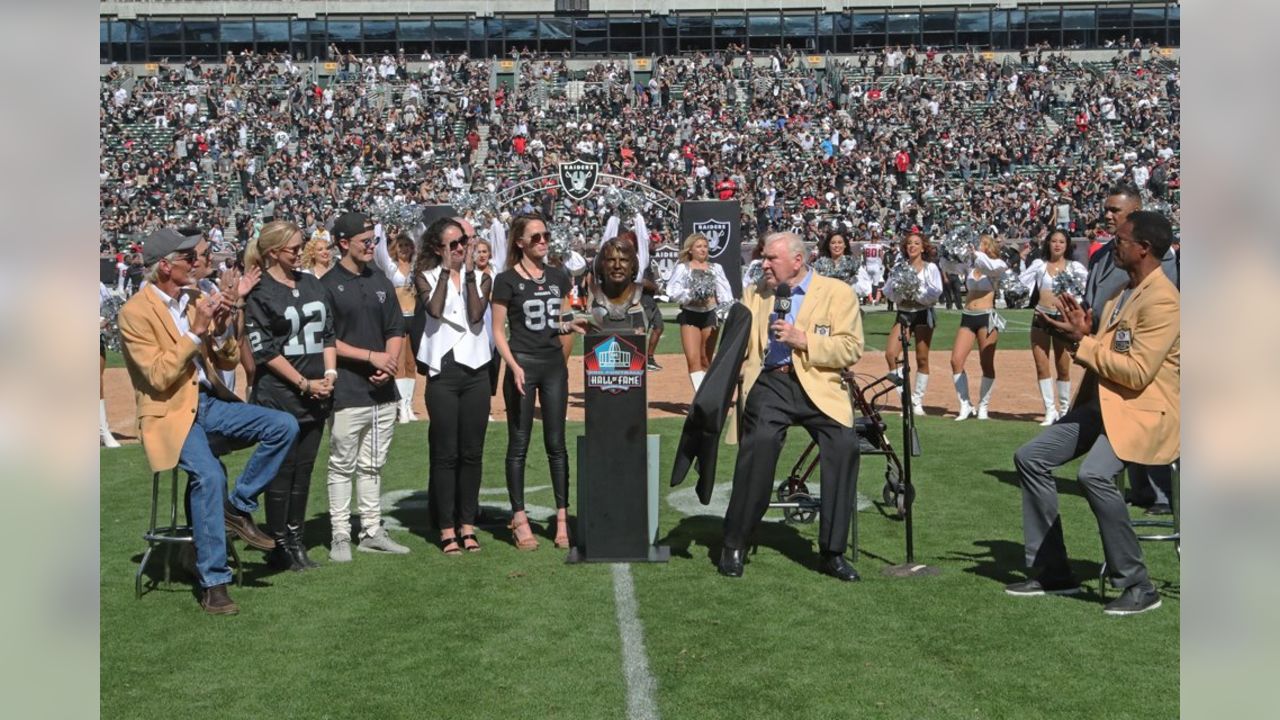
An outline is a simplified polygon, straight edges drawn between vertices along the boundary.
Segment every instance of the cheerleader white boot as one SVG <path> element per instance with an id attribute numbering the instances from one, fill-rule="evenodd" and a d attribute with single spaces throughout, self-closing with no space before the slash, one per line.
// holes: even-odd
<path id="1" fill-rule="evenodd" d="M 705 376 L 705 371 L 697 371 L 689 374 L 690 376 L 694 392 L 696 394 Z"/>
<path id="2" fill-rule="evenodd" d="M 1071 399 L 1071 381 L 1057 381 L 1058 416 L 1061 417 L 1065 416 L 1069 410 Z"/>
<path id="3" fill-rule="evenodd" d="M 415 383 L 413 378 L 401 378 L 396 380 L 396 384 L 401 398 L 399 402 L 397 410 L 398 422 L 404 424 L 412 422 L 417 420 L 412 408 L 412 400 Z"/>
<path id="4" fill-rule="evenodd" d="M 1044 379 L 1038 381 L 1045 410 L 1045 414 L 1043 419 L 1040 423 L 1041 426 L 1050 426 L 1058 419 L 1058 415 L 1054 397 L 1053 379 Z"/>
<path id="5" fill-rule="evenodd" d="M 970 402 L 967 375 L 965 371 L 953 375 L 953 381 L 959 401 L 959 411 L 955 420 L 958 422 L 968 419 L 974 413 L 974 409 Z"/>
<path id="6" fill-rule="evenodd" d="M 100 437 L 102 445 L 107 448 L 117 448 L 121 447 L 111 433 L 107 419 L 105 404 L 105 399 L 100 399 Z"/>
<path id="7" fill-rule="evenodd" d="M 977 420 L 988 420 L 988 407 L 995 378 L 991 378 L 983 376 L 981 380 L 980 399 L 977 409 Z"/>
<path id="8" fill-rule="evenodd" d="M 929 378 L 929 374 L 918 373 L 916 377 L 915 389 L 912 395 L 913 415 L 924 416 L 923 403 L 924 394 L 928 384 Z"/>

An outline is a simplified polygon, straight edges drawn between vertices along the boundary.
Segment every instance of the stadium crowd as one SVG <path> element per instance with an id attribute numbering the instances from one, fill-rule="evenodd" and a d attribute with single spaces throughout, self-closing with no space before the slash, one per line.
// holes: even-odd
<path id="1" fill-rule="evenodd" d="M 837 224 L 856 242 L 896 237 L 914 226 L 933 236 L 961 222 L 1010 240 L 1042 238 L 1050 227 L 1061 226 L 1077 237 L 1093 235 L 1107 186 L 1129 181 L 1168 205 L 1176 226 L 1179 173 L 1179 74 L 1174 61 L 1119 50 L 1110 63 L 1082 63 L 1039 47 L 999 63 L 972 52 L 943 52 L 897 47 L 829 61 L 822 75 L 787 47 L 760 57 L 741 51 L 656 59 L 651 80 L 636 84 L 624 61 L 603 61 L 584 71 L 571 71 L 565 58 L 519 55 L 514 85 L 496 83 L 493 60 L 392 56 L 361 58 L 330 48 L 340 70 L 324 82 L 283 55 L 229 54 L 221 65 L 161 64 L 156 75 L 141 78 L 112 67 L 101 84 L 101 250 L 127 252 L 132 240 L 168 223 L 207 227 L 216 247 L 239 248 L 272 217 L 294 219 L 311 235 L 345 208 L 369 209 L 394 198 L 421 204 L 447 203 L 461 191 L 498 191 L 576 157 L 598 161 L 603 171 L 645 182 L 678 200 L 716 198 L 742 202 L 745 247 L 768 230 L 793 230 L 814 243 Z M 576 204 L 551 189 L 508 211 L 540 210 L 547 217 L 576 224 L 575 244 L 596 240 L 610 210 L 599 193 Z M 666 219 L 655 213 L 648 225 L 662 229 Z"/>

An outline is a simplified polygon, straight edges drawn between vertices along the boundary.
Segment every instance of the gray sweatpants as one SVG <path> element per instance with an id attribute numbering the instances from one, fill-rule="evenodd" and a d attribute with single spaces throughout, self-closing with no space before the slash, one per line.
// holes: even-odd
<path id="1" fill-rule="evenodd" d="M 1054 578 L 1070 575 L 1059 510 L 1058 494 L 1052 471 L 1076 458 L 1086 455 L 1076 478 L 1098 522 L 1106 562 L 1113 586 L 1124 588 L 1146 581 L 1148 576 L 1139 542 L 1131 524 L 1124 501 L 1113 479 L 1125 466 L 1115 454 L 1104 429 L 1100 408 L 1095 401 L 1073 407 L 1064 417 L 1017 450 L 1014 459 L 1022 487 L 1024 540 L 1027 566 Z"/>

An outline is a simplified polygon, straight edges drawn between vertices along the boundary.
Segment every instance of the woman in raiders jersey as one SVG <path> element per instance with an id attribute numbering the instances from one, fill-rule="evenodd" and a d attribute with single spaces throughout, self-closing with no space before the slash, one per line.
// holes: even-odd
<path id="1" fill-rule="evenodd" d="M 277 543 L 267 558 L 270 565 L 277 569 L 303 570 L 319 566 L 307 556 L 302 534 L 312 471 L 326 419 L 330 415 L 337 361 L 332 313 L 319 280 L 298 270 L 303 244 L 302 231 L 291 222 L 273 221 L 262 228 L 256 240 L 251 241 L 245 253 L 246 266 L 262 268 L 261 280 L 246 300 L 245 332 L 257 368 L 250 394 L 251 402 L 293 414 L 299 422 L 298 437 L 265 495 L 267 530 Z"/>
<path id="2" fill-rule="evenodd" d="M 490 394 L 489 363 L 491 356 L 490 336 L 485 319 L 492 279 L 475 271 L 473 255 L 462 225 L 451 218 L 440 218 L 425 231 L 413 274 L 422 329 L 416 352 L 417 365 L 427 374 L 426 404 L 430 418 L 429 431 L 430 468 L 429 491 L 443 554 L 455 556 L 480 550 L 475 531 Z"/>
<path id="3" fill-rule="evenodd" d="M 557 510 L 556 548 L 569 548 L 567 521 L 568 487 L 569 474 L 565 436 L 568 394 L 568 369 L 559 336 L 572 332 L 586 333 L 586 319 L 573 320 L 567 300 L 571 283 L 568 272 L 545 264 L 550 235 L 543 220 L 536 214 L 518 216 L 512 221 L 506 269 L 496 277 L 492 297 L 492 316 L 495 346 L 507 366 L 503 390 L 508 417 L 508 447 L 506 457 L 506 478 L 513 516 L 509 525 L 519 549 L 532 551 L 538 547 L 524 507 L 524 472 L 531 430 L 535 392 L 542 410 L 543 434 Z M 510 339 L 501 330 L 507 323 Z"/>

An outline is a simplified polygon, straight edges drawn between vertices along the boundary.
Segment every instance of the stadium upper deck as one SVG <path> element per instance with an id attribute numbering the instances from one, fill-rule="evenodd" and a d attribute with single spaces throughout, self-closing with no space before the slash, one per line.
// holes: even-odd
<path id="1" fill-rule="evenodd" d="M 410 55 L 467 53 L 472 57 L 505 56 L 518 49 L 590 57 L 610 55 L 671 55 L 734 47 L 762 51 L 785 45 L 815 53 L 846 53 L 892 45 L 1007 50 L 1045 43 L 1054 48 L 1099 48 L 1130 44 L 1135 40 L 1167 47 L 1180 45 L 1180 7 L 1178 3 L 1082 2 L 1075 1 L 959 4 L 940 0 L 921 0 L 913 7 L 888 7 L 886 2 L 740 0 L 733 9 L 713 9 L 706 0 L 637 3 L 632 0 L 550 0 L 485 2 L 390 0 L 321 1 L 317 0 L 116 0 L 100 3 L 100 59 L 105 62 L 144 62 L 192 56 L 215 58 L 243 50 L 285 53 L 298 60 L 326 59 L 335 49 L 363 54 L 403 51 Z"/>

